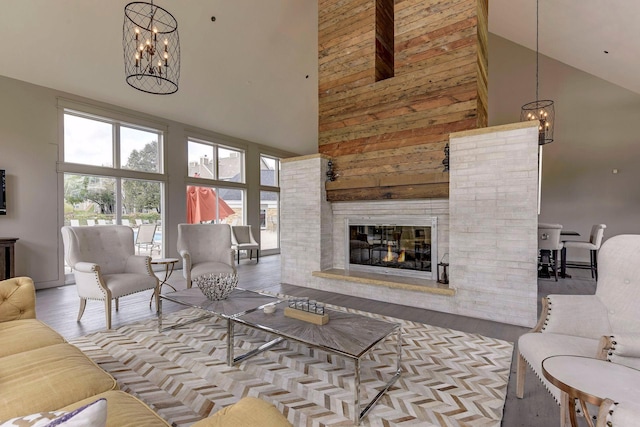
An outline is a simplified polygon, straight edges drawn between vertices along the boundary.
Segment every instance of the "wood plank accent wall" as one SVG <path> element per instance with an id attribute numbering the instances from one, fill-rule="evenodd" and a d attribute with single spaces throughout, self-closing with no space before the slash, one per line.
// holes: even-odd
<path id="1" fill-rule="evenodd" d="M 445 146 L 449 133 L 487 126 L 487 46 L 488 0 L 395 0 L 394 12 L 385 11 L 385 0 L 319 0 L 319 152 L 332 158 L 337 180 L 326 184 L 327 198 L 332 201 L 427 198 L 448 196 L 448 174 L 442 172 Z M 380 43 L 379 19 L 394 19 L 393 76 L 380 80 L 379 50 L 375 46 Z"/>

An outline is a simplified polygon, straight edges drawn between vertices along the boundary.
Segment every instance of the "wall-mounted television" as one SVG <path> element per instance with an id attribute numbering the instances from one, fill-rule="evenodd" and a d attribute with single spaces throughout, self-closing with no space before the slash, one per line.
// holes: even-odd
<path id="1" fill-rule="evenodd" d="M 0 169 L 0 215 L 6 215 L 6 179 L 5 170 Z"/>

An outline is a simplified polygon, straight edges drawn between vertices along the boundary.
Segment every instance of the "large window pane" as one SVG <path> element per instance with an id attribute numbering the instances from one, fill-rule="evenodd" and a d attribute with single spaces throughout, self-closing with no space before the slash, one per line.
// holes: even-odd
<path id="1" fill-rule="evenodd" d="M 101 177 L 85 175 L 64 174 L 64 201 L 65 225 L 80 226 L 89 226 L 112 223 L 115 216 L 115 188 L 116 180 L 112 178 Z"/>
<path id="2" fill-rule="evenodd" d="M 107 167 L 113 167 L 113 128 L 112 124 L 68 114 L 64 115 L 64 162 Z"/>
<path id="3" fill-rule="evenodd" d="M 147 172 L 160 172 L 159 140 L 159 136 L 158 132 L 152 132 L 122 126 L 120 129 L 120 159 L 123 169 L 128 169 Z"/>
<path id="4" fill-rule="evenodd" d="M 190 140 L 188 143 L 188 176 L 193 177 L 198 177 L 210 179 L 215 179 L 216 174 L 215 167 L 216 162 L 214 157 L 215 149 L 213 145 L 196 142 Z"/>
<path id="5" fill-rule="evenodd" d="M 219 180 L 235 182 L 244 182 L 243 169 L 243 152 L 220 147 L 218 147 L 218 160 Z"/>
<path id="6" fill-rule="evenodd" d="M 261 218 L 261 241 L 260 239 L 261 250 L 272 249 L 279 248 L 279 193 L 273 192 L 261 191 L 260 194 Z"/>
<path id="7" fill-rule="evenodd" d="M 280 163 L 278 159 L 268 157 L 264 156 L 261 156 L 261 164 L 260 162 L 261 169 L 260 180 L 260 184 L 264 186 L 278 186 L 279 164 Z"/>
<path id="8" fill-rule="evenodd" d="M 192 186 L 187 186 L 187 223 L 222 223 L 234 225 L 242 224 L 244 200 L 244 190 L 234 189 L 216 188 Z"/>
<path id="9" fill-rule="evenodd" d="M 121 224 L 131 226 L 134 230 L 134 240 L 136 243 L 136 253 L 143 255 L 147 255 L 153 258 L 160 258 L 162 255 L 162 245 L 161 198 L 162 185 L 158 182 L 128 179 L 122 179 L 122 203 Z M 139 239 L 140 226 L 150 224 L 155 226 L 155 233 L 152 239 Z"/>

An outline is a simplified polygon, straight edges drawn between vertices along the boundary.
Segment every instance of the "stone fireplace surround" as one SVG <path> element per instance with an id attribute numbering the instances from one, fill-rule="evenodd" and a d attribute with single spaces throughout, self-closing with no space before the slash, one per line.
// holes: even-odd
<path id="1" fill-rule="evenodd" d="M 538 159 L 537 128 L 535 123 L 525 122 L 450 134 L 450 199 L 392 200 L 345 202 L 326 202 L 324 185 L 328 158 L 319 154 L 282 160 L 281 176 L 281 264 L 283 282 L 338 293 L 523 326 L 534 326 L 537 316 L 537 241 Z M 449 252 L 450 283 L 447 287 L 425 279 L 391 279 L 382 275 L 361 275 L 345 270 L 345 218 L 375 215 L 390 216 L 399 212 L 404 216 L 438 217 L 438 258 Z"/>

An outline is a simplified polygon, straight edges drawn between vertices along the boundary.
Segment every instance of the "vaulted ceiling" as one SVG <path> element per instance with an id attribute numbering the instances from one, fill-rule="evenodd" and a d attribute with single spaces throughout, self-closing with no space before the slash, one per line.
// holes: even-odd
<path id="1" fill-rule="evenodd" d="M 300 154 L 317 152 L 317 14 L 318 2 L 314 0 L 162 0 L 154 3 L 169 10 L 178 20 L 181 49 L 181 76 L 179 92 L 166 96 L 150 95 L 128 87 L 124 78 L 122 43 L 123 10 L 127 0 L 4 0 L 0 20 L 0 38 L 3 42 L 0 70 L 1 75 L 158 116 Z M 604 7 L 601 0 L 540 0 L 540 53 L 592 74 L 640 94 L 640 28 L 635 21 L 640 14 L 640 2 L 633 0 L 613 0 Z M 536 5 L 534 0 L 489 0 L 489 31 L 528 48 L 535 49 Z"/>

